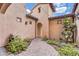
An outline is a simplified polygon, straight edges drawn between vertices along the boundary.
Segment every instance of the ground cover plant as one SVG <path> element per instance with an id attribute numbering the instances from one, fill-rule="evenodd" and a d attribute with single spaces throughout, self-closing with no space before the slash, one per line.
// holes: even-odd
<path id="1" fill-rule="evenodd" d="M 21 52 L 25 50 L 27 49 L 25 48 L 27 48 L 29 44 L 26 40 L 21 38 L 22 37 L 17 36 L 13 36 L 13 35 L 9 37 L 9 40 L 6 46 L 5 46 L 8 51 L 14 54 L 20 53 Z"/>
<path id="2" fill-rule="evenodd" d="M 79 56 L 79 50 L 77 50 L 74 43 L 70 43 L 62 42 L 59 40 L 52 39 L 49 39 L 45 41 L 52 46 L 57 50 L 61 57 L 62 56 Z"/>
<path id="3" fill-rule="evenodd" d="M 78 51 L 75 49 L 74 48 L 72 45 L 64 45 L 66 46 L 62 46 L 62 47 L 58 49 L 58 53 L 59 52 L 61 56 L 79 56 L 79 51 Z"/>

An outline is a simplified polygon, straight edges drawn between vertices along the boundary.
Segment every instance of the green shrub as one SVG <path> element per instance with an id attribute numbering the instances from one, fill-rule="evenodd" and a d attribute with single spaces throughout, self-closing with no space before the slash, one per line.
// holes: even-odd
<path id="1" fill-rule="evenodd" d="M 58 50 L 60 54 L 60 55 L 65 56 L 79 56 L 79 52 L 75 49 L 74 48 L 72 45 L 66 45 L 62 47 L 58 49 Z"/>
<path id="2" fill-rule="evenodd" d="M 9 38 L 10 41 L 7 43 L 6 48 L 9 52 L 14 53 L 19 53 L 27 48 L 28 44 L 27 41 L 24 40 L 17 36 L 14 37 L 13 35 L 12 38 Z"/>
<path id="3" fill-rule="evenodd" d="M 59 42 L 55 40 L 50 39 L 46 41 L 48 42 L 47 43 L 51 45 L 59 45 Z"/>
<path id="4" fill-rule="evenodd" d="M 28 42 L 31 42 L 33 40 L 29 38 L 25 38 L 24 40 Z"/>
<path id="5" fill-rule="evenodd" d="M 63 27 L 64 29 L 62 33 L 62 35 L 63 35 L 65 40 L 67 41 L 65 42 L 73 42 L 73 37 L 74 35 L 73 34 L 76 29 L 76 24 L 71 21 L 70 19 L 66 18 L 63 20 L 63 24 L 64 26 Z"/>
<path id="6" fill-rule="evenodd" d="M 46 41 L 49 39 L 46 37 L 47 36 L 43 37 L 43 39 L 41 40 Z"/>

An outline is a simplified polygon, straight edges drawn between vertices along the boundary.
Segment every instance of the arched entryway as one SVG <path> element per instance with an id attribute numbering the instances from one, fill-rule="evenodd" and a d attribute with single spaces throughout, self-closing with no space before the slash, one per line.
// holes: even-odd
<path id="1" fill-rule="evenodd" d="M 42 36 L 42 25 L 43 24 L 39 23 L 37 25 L 37 37 L 41 38 Z"/>

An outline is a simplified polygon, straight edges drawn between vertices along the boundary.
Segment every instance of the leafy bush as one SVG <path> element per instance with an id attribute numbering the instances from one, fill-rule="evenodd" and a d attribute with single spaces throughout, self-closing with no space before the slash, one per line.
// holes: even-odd
<path id="1" fill-rule="evenodd" d="M 28 42 L 30 44 L 32 40 L 33 39 L 28 38 L 25 38 L 24 41 Z"/>
<path id="2" fill-rule="evenodd" d="M 63 22 L 64 27 L 63 25 L 64 29 L 64 32 L 63 30 L 62 35 L 63 35 L 65 40 L 68 42 L 73 42 L 73 33 L 76 28 L 76 24 L 71 21 L 70 20 L 70 19 L 65 18 Z"/>
<path id="3" fill-rule="evenodd" d="M 47 43 L 51 45 L 59 45 L 59 42 L 55 40 L 50 39 L 46 41 L 48 42 Z"/>
<path id="4" fill-rule="evenodd" d="M 79 56 L 79 52 L 75 49 L 74 48 L 72 45 L 66 45 L 62 47 L 58 49 L 58 50 L 60 54 L 60 55 L 65 56 Z"/>
<path id="5" fill-rule="evenodd" d="M 71 21 L 69 19 L 65 18 L 63 22 L 65 26 L 66 25 L 70 25 Z"/>
<path id="6" fill-rule="evenodd" d="M 24 40 L 17 36 L 13 37 L 15 36 L 13 36 L 9 38 L 9 41 L 7 45 L 6 44 L 6 48 L 9 52 L 14 53 L 19 53 L 27 48 L 28 44 L 27 41 Z"/>
<path id="7" fill-rule="evenodd" d="M 65 37 L 66 41 L 71 41 L 72 43 L 72 39 L 73 33 L 72 31 L 65 30 L 64 32 L 63 30 L 64 39 Z"/>

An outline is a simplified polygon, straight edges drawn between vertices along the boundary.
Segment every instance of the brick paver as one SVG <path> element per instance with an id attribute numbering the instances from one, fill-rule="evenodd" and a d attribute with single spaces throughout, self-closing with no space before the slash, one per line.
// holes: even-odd
<path id="1" fill-rule="evenodd" d="M 57 51 L 51 46 L 45 42 L 40 39 L 34 39 L 34 41 L 33 39 L 31 43 L 28 48 L 28 49 L 25 50 L 27 51 L 23 51 L 22 53 L 15 55 L 18 56 L 58 56 L 59 55 Z M 8 55 L 8 54 L 5 49 L 6 48 L 0 48 L 0 55 Z M 15 56 L 13 54 L 9 54 L 9 56 Z"/>
<path id="2" fill-rule="evenodd" d="M 45 42 L 40 40 L 41 39 L 34 39 L 31 43 L 26 52 L 25 51 L 20 54 L 17 55 L 19 55 L 30 56 L 28 55 L 33 56 L 58 56 L 59 55 L 57 51 L 51 46 Z"/>

